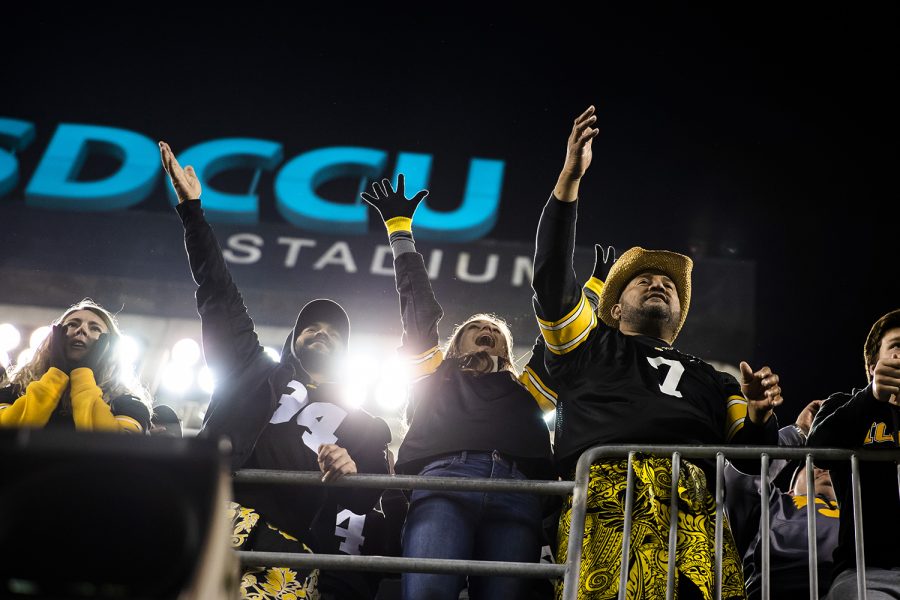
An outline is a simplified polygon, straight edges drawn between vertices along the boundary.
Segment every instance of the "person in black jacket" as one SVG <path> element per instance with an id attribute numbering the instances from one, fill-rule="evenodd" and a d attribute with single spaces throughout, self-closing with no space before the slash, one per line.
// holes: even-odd
<path id="1" fill-rule="evenodd" d="M 411 228 L 413 212 L 428 193 L 423 189 L 410 200 L 405 199 L 404 176 L 400 174 L 396 192 L 388 179 L 372 184 L 373 194 L 364 193 L 362 198 L 378 211 L 385 223 L 391 243 L 403 328 L 401 352 L 408 358 L 413 382 L 407 416 L 410 428 L 399 450 L 396 468 L 399 473 L 449 477 L 481 477 L 511 479 L 546 479 L 553 476 L 549 431 L 542 417 L 541 403 L 547 400 L 542 394 L 533 393 L 535 380 L 520 381 L 512 365 L 512 338 L 504 321 L 492 315 L 478 313 L 456 328 L 444 350 L 439 345 L 438 323 L 444 314 L 434 295 L 422 256 L 416 251 Z M 431 491 L 417 490 L 412 493 L 402 541 L 404 557 L 539 562 L 541 549 L 541 505 L 539 497 L 529 494 Z M 463 576 L 403 573 L 401 585 L 404 599 L 455 599 L 464 585 Z M 469 598 L 522 598 L 531 586 L 527 580 L 505 577 L 470 577 Z"/>
<path id="2" fill-rule="evenodd" d="M 192 167 L 181 168 L 168 145 L 160 141 L 161 159 L 179 199 L 176 209 L 184 224 L 186 248 L 192 273 L 198 287 L 196 294 L 205 360 L 216 376 L 216 384 L 201 432 L 205 436 L 230 438 L 233 450 L 232 469 L 248 468 L 304 471 L 321 470 L 325 482 L 358 472 L 388 474 L 386 451 L 391 435 L 386 422 L 344 402 L 339 361 L 347 348 L 350 329 L 349 320 L 342 307 L 332 300 L 316 299 L 303 306 L 284 344 L 280 362 L 271 361 L 260 345 L 252 322 L 199 202 L 201 187 Z M 338 505 L 357 513 L 367 513 L 376 503 L 381 491 L 349 488 L 242 486 L 236 490 L 237 505 L 233 506 L 233 546 L 242 550 L 298 552 L 316 550 L 319 545 L 309 529 L 315 517 L 335 521 Z M 305 575 L 284 567 L 246 569 L 242 583 L 243 597 L 266 598 L 313 593 L 317 572 Z"/>
<path id="3" fill-rule="evenodd" d="M 836 393 L 827 398 L 815 418 L 808 441 L 810 447 L 860 448 L 879 451 L 896 450 L 900 444 L 900 338 L 900 310 L 894 310 L 880 318 L 871 328 L 864 346 L 864 359 L 869 386 L 846 393 Z M 861 461 L 859 471 L 861 494 L 865 584 L 868 599 L 900 599 L 900 503 L 896 465 L 891 462 L 873 462 Z M 834 554 L 834 580 L 828 598 L 834 600 L 857 598 L 857 565 L 855 547 L 853 500 L 849 460 L 832 463 L 817 460 L 830 468 L 833 482 L 841 507 L 838 541 Z"/>
<path id="4" fill-rule="evenodd" d="M 547 201 L 538 227 L 533 280 L 535 313 L 547 347 L 544 356 L 548 372 L 559 385 L 555 445 L 556 461 L 562 475 L 570 478 L 579 455 L 590 447 L 602 444 L 678 444 L 777 443 L 777 423 L 772 411 L 782 400 L 777 376 L 767 367 L 755 372 L 741 362 L 742 382 L 672 347 L 690 308 L 692 260 L 670 251 L 650 251 L 637 247 L 627 250 L 614 263 L 600 292 L 596 312 L 575 279 L 573 260 L 578 187 L 592 159 L 592 140 L 596 135 L 594 107 L 590 107 L 575 121 L 568 140 L 565 163 L 551 197 Z M 640 454 L 635 459 L 635 500 L 627 585 L 629 598 L 655 598 L 665 596 L 668 544 L 671 458 Z M 592 465 L 588 493 L 588 513 L 581 566 L 579 598 L 612 598 L 618 593 L 627 459 L 613 459 Z M 706 481 L 714 485 L 713 471 L 690 461 L 682 461 L 679 482 L 678 546 L 675 561 L 679 597 L 701 597 L 709 600 L 713 594 L 713 538 L 715 526 L 715 501 Z M 745 597 L 739 556 L 726 523 L 723 571 L 723 597 Z M 559 562 L 565 561 L 571 510 L 564 510 L 559 529 Z"/>

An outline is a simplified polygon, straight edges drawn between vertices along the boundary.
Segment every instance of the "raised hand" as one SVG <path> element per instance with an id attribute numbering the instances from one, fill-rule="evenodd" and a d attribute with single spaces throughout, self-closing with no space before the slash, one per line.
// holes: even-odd
<path id="1" fill-rule="evenodd" d="M 186 201 L 199 199 L 202 189 L 198 178 L 192 166 L 188 166 L 183 169 L 176 159 L 171 149 L 167 143 L 160 141 L 159 144 L 161 159 L 164 168 L 176 193 L 179 204 Z"/>
<path id="2" fill-rule="evenodd" d="M 808 435 L 813 421 L 823 402 L 822 400 L 813 400 L 801 411 L 796 420 L 795 425 L 806 435 Z"/>
<path id="3" fill-rule="evenodd" d="M 66 354 L 67 339 L 65 327 L 61 324 L 53 325 L 50 335 L 48 336 L 49 352 L 49 367 L 54 367 L 65 373 L 69 373 L 69 366 Z"/>
<path id="4" fill-rule="evenodd" d="M 875 398 L 880 401 L 887 402 L 895 406 L 900 406 L 900 364 L 900 355 L 895 353 L 889 358 L 883 358 L 879 359 L 875 366 L 872 381 L 872 391 Z"/>
<path id="5" fill-rule="evenodd" d="M 115 352 L 114 339 L 107 333 L 102 333 L 93 344 L 85 355 L 77 365 L 71 365 L 74 367 L 85 367 L 90 369 L 96 373 L 101 361 L 107 354 Z"/>
<path id="6" fill-rule="evenodd" d="M 386 178 L 372 183 L 372 193 L 365 192 L 361 193 L 362 200 L 377 210 L 383 221 L 386 222 L 393 218 L 402 217 L 412 219 L 414 213 L 419 204 L 428 194 L 428 190 L 420 190 L 413 198 L 408 200 L 405 196 L 405 178 L 404 174 L 399 174 L 396 191 L 392 186 L 390 180 Z"/>
<path id="7" fill-rule="evenodd" d="M 741 390 L 748 403 L 748 415 L 751 421 L 757 424 L 763 424 L 768 420 L 776 406 L 782 404 L 783 400 L 779 383 L 779 377 L 767 366 L 754 372 L 747 362 L 741 361 L 740 368 L 742 377 L 741 384 Z"/>

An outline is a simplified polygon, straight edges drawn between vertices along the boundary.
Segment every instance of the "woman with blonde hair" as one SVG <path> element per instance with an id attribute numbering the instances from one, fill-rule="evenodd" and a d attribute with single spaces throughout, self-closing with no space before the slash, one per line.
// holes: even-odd
<path id="1" fill-rule="evenodd" d="M 142 399 L 144 391 L 123 381 L 123 371 L 115 348 L 121 336 L 115 317 L 108 311 L 88 298 L 67 309 L 54 323 L 49 335 L 40 343 L 29 361 L 12 369 L 0 378 L 0 427 L 21 427 L 40 428 L 57 426 L 92 431 L 120 431 L 132 433 L 145 433 L 149 430 L 150 411 Z"/>
<path id="2" fill-rule="evenodd" d="M 537 397 L 518 379 L 512 360 L 512 337 L 505 321 L 491 314 L 475 314 L 455 329 L 444 351 L 439 346 L 438 322 L 444 314 L 432 290 L 422 255 L 416 251 L 411 232 L 412 213 L 428 192 L 423 189 L 411 201 L 404 197 L 404 176 L 400 174 L 396 192 L 388 179 L 372 185 L 374 194 L 365 193 L 362 198 L 377 210 L 386 224 L 392 249 L 403 327 L 401 352 L 408 358 L 413 379 L 407 416 L 410 426 L 398 453 L 396 472 L 429 476 L 507 479 L 555 479 L 548 431 Z M 435 491 L 415 490 L 412 494 L 402 542 L 405 557 L 488 560 L 518 562 L 540 562 L 542 501 L 534 494 Z M 406 573 L 402 574 L 402 598 L 456 599 L 465 583 L 463 576 Z M 469 577 L 469 598 L 520 598 L 528 595 L 528 580 L 506 577 Z"/>

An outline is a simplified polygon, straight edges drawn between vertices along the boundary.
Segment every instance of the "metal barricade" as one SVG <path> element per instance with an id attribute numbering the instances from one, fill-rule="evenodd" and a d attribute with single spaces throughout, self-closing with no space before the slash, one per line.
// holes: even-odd
<path id="1" fill-rule="evenodd" d="M 758 459 L 761 465 L 760 502 L 762 598 L 768 600 L 770 594 L 768 472 L 770 458 L 805 461 L 807 473 L 807 507 L 815 507 L 813 460 L 850 461 L 851 465 L 857 572 L 858 597 L 865 600 L 865 580 L 860 487 L 859 461 L 897 462 L 898 488 L 900 493 L 900 450 L 883 451 L 830 449 L 798 447 L 631 445 L 609 445 L 590 448 L 581 455 L 576 466 L 574 481 L 534 481 L 358 474 L 327 484 L 321 482 L 321 473 L 259 470 L 240 470 L 235 476 L 235 483 L 371 488 L 383 489 L 510 492 L 573 496 L 566 564 L 512 563 L 508 562 L 315 554 L 237 552 L 243 566 L 277 565 L 289 567 L 391 572 L 410 572 L 541 578 L 563 578 L 562 599 L 577 599 L 590 466 L 600 460 L 628 456 L 619 600 L 625 600 L 634 495 L 633 461 L 636 454 L 672 457 L 672 484 L 668 556 L 674 556 L 677 542 L 678 482 L 682 458 L 716 460 L 715 587 L 715 599 L 722 600 L 722 586 L 724 490 L 724 467 L 726 458 L 739 460 Z M 815 510 L 808 510 L 808 533 L 810 598 L 817 600 L 818 592 Z M 674 598 L 675 560 L 668 560 L 667 599 Z"/>

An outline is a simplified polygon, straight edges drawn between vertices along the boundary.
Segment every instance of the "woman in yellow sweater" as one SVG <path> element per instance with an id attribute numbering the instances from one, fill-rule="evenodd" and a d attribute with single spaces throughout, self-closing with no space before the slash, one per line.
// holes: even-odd
<path id="1" fill-rule="evenodd" d="M 31 360 L 0 377 L 0 427 L 22 427 L 39 428 L 58 426 L 88 431 L 119 431 L 142 434 L 148 432 L 150 425 L 150 411 L 141 398 L 143 390 L 130 388 L 121 378 L 122 372 L 116 350 L 120 332 L 113 315 L 88 298 L 67 309 L 53 324 L 52 331 L 38 347 Z"/>

